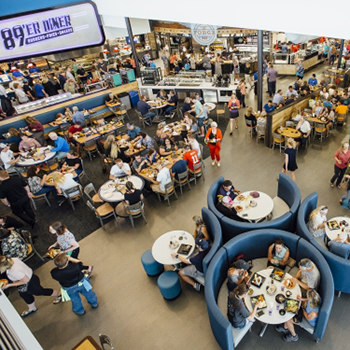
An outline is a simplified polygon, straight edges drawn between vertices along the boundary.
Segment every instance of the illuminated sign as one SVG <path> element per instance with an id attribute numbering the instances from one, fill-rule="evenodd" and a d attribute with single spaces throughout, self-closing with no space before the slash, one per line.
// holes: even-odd
<path id="1" fill-rule="evenodd" d="M 214 42 L 217 37 L 217 30 L 215 26 L 204 24 L 193 24 L 191 25 L 191 29 L 192 35 L 194 40 L 201 45 L 205 45 L 203 46 L 209 45 Z"/>
<path id="2" fill-rule="evenodd" d="M 14 16 L 4 18 L 0 18 L 0 61 L 9 61 L 21 58 L 52 54 L 52 53 L 103 45 L 105 38 L 96 6 L 93 2 L 87 2 L 83 1 L 66 5 L 49 8 L 27 13 L 18 14 Z"/>

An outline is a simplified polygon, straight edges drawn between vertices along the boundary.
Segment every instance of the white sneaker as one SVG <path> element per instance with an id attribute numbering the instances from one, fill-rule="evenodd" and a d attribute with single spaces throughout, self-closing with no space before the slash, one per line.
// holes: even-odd
<path id="1" fill-rule="evenodd" d="M 219 168 L 221 166 L 220 162 L 218 162 L 217 165 Z"/>
<path id="2" fill-rule="evenodd" d="M 202 286 L 198 283 L 194 283 L 196 284 L 192 287 L 198 292 L 200 292 L 200 286 Z"/>
<path id="3" fill-rule="evenodd" d="M 212 162 L 212 166 L 214 166 L 216 162 L 216 160 L 213 160 Z"/>

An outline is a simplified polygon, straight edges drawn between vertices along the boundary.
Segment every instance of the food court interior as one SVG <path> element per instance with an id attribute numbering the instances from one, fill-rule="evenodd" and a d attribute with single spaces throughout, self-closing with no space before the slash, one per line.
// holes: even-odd
<path id="1" fill-rule="evenodd" d="M 300 119 L 316 117 L 314 107 L 322 98 L 320 81 L 324 78 L 328 86 L 342 94 L 349 88 L 348 64 L 350 44 L 338 37 L 288 35 L 283 32 L 267 31 L 262 33 L 263 53 L 262 88 L 254 89 L 259 60 L 257 30 L 222 26 L 217 38 L 207 46 L 198 44 L 191 35 L 191 24 L 165 20 L 132 19 L 131 24 L 135 37 L 134 45 L 130 42 L 125 24 L 114 28 L 106 15 L 103 21 L 107 42 L 95 48 L 57 53 L 39 56 L 1 63 L 1 83 L 12 106 L 10 116 L 5 110 L 5 102 L 1 99 L 1 143 L 6 145 L 10 127 L 26 132 L 24 117 L 33 116 L 43 121 L 47 145 L 54 147 L 54 140 L 48 136 L 50 132 L 66 132 L 61 126 L 67 122 L 67 114 L 55 120 L 54 111 L 78 105 L 91 129 L 70 139 L 70 145 L 83 159 L 85 178 L 78 178 L 82 188 L 92 182 L 101 199 L 90 208 L 85 194 L 71 205 L 69 200 L 59 204 L 50 196 L 50 207 L 46 201 L 35 201 L 36 224 L 25 226 L 35 238 L 34 246 L 41 257 L 55 241 L 48 227 L 55 221 L 61 221 L 74 235 L 80 246 L 79 260 L 94 268 L 90 280 L 98 299 L 98 308 L 93 308 L 83 299 L 86 314 L 79 316 L 72 312 L 70 301 L 52 305 L 53 297 L 36 296 L 37 312 L 22 319 L 43 349 L 72 349 L 88 335 L 97 341 L 101 333 L 109 336 L 115 349 L 220 349 L 208 316 L 205 286 L 198 292 L 181 279 L 181 294 L 174 300 L 164 299 L 157 285 L 158 276 L 152 277 L 146 274 L 141 258 L 164 233 L 179 229 L 193 234 L 195 227 L 193 215 L 201 215 L 202 207 L 208 207 L 207 195 L 213 183 L 220 177 L 230 180 L 239 191 L 260 191 L 272 198 L 276 196 L 281 171 L 285 160 L 285 144 L 273 142 L 290 127 L 295 129 Z M 114 192 L 103 199 L 103 187 L 109 179 L 110 159 L 98 150 L 91 156 L 87 140 L 113 133 L 120 141 L 128 130 L 126 124 L 132 123 L 156 140 L 160 126 L 183 121 L 181 110 L 186 97 L 196 98 L 198 92 L 207 104 L 208 118 L 205 131 L 213 120 L 223 135 L 219 163 L 213 164 L 205 137 L 196 136 L 202 151 L 201 175 L 182 188 L 176 187 L 177 198 L 170 196 L 170 205 L 154 193 L 147 176 L 132 169 L 143 192 L 145 218 L 135 218 L 132 228 L 128 214 L 118 215 L 124 197 L 113 200 Z M 327 218 L 348 217 L 348 210 L 338 203 L 346 191 L 330 184 L 334 171 L 334 153 L 350 138 L 346 113 L 344 118 L 310 120 L 312 128 L 306 144 L 298 143 L 296 157 L 298 166 L 295 175 L 302 201 L 315 190 L 318 194 L 318 203 L 328 207 Z M 41 72 L 33 71 L 35 78 L 42 79 L 47 72 L 60 84 L 54 71 L 66 70 L 80 63 L 86 70 L 69 93 L 69 86 L 59 90 L 62 100 L 49 102 L 50 97 L 23 104 L 19 102 L 20 91 L 17 95 L 9 85 L 18 72 L 37 67 Z M 348 291 L 339 296 L 336 290 L 325 334 L 319 344 L 306 330 L 298 329 L 299 339 L 296 346 L 301 349 L 347 349 L 346 324 L 349 319 L 350 301 Z M 259 337 L 263 325 L 258 318 L 239 344 L 238 349 L 270 349 L 291 348 L 271 326 Z M 268 61 L 278 72 L 275 91 L 285 96 L 290 85 L 294 90 L 300 63 L 304 70 L 302 81 L 310 88 L 289 104 L 284 103 L 273 111 L 267 110 L 268 101 L 274 98 L 267 81 Z M 149 109 L 157 114 L 152 123 L 138 113 L 138 100 L 144 95 L 157 106 L 156 94 L 163 88 L 168 95 L 173 87 L 178 97 L 178 108 L 162 116 L 157 108 Z M 25 262 L 40 279 L 41 286 L 59 289 L 59 283 L 52 279 L 50 272 L 55 266 L 52 259 L 35 256 Z M 227 104 L 232 96 L 245 76 L 245 107 L 240 109 L 237 123 L 230 129 L 230 112 Z M 267 114 L 263 135 L 257 134 L 246 123 L 245 115 L 249 106 L 259 116 Z M 25 153 L 20 160 L 23 164 L 11 176 L 27 180 L 24 169 L 33 164 L 43 168 L 44 163 L 34 151 L 29 157 Z M 15 288 L 8 288 L 5 293 L 19 315 L 25 309 L 25 304 Z M 108 203 L 117 214 L 104 221 L 104 229 L 95 213 L 101 203 Z M 203 70 L 201 59 L 207 55 L 214 59 L 219 53 L 222 73 L 218 76 L 214 60 L 209 70 Z M 181 72 L 176 71 L 177 63 L 165 68 L 162 56 L 177 53 Z M 94 65 L 99 70 L 99 57 L 111 73 L 94 76 Z M 119 107 L 104 102 L 110 91 L 118 98 Z M 15 216 L 8 207 L 0 203 L 0 216 Z M 195 53 L 196 75 L 189 69 L 191 53 Z M 135 43 L 139 60 L 138 64 L 130 60 Z M 139 149 L 130 147 L 127 160 L 131 161 Z M 145 66 L 145 56 L 148 51 L 154 65 Z M 315 74 L 318 81 L 315 87 L 309 80 Z M 165 271 L 172 271 L 175 266 L 165 265 Z M 335 57 L 331 59 L 331 49 L 334 45 Z M 180 150 L 185 145 L 176 138 Z M 225 75 L 232 82 L 225 86 Z M 101 1 L 96 1 L 98 11 Z M 331 124 L 329 131 L 324 126 Z M 51 173 L 50 165 L 46 175 Z"/>

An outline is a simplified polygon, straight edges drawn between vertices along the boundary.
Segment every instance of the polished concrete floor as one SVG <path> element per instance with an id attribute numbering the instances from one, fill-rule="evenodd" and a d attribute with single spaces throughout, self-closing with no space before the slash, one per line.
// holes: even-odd
<path id="1" fill-rule="evenodd" d="M 201 180 L 190 192 L 187 188 L 177 201 L 173 197 L 169 208 L 166 203 L 160 203 L 155 196 L 148 197 L 146 202 L 147 225 L 139 218 L 133 230 L 128 221 L 121 221 L 119 226 L 112 222 L 107 225 L 106 231 L 98 230 L 82 240 L 80 257 L 84 263 L 94 265 L 94 274 L 91 281 L 99 300 L 99 308 L 93 310 L 84 302 L 87 313 L 83 316 L 76 316 L 70 309 L 70 302 L 52 306 L 52 298 L 37 297 L 38 312 L 26 318 L 25 322 L 45 349 L 63 350 L 70 349 L 84 337 L 90 335 L 97 339 L 100 332 L 110 336 L 116 350 L 149 349 L 163 350 L 182 349 L 219 349 L 210 328 L 203 291 L 199 293 L 182 282 L 182 294 L 175 301 L 167 302 L 162 298 L 156 284 L 156 279 L 148 277 L 143 270 L 140 259 L 144 251 L 151 248 L 155 239 L 165 232 L 175 229 L 182 229 L 191 232 L 195 229 L 191 217 L 200 214 L 201 207 L 206 206 L 206 193 L 212 182 L 219 176 L 231 179 L 239 190 L 261 190 L 272 196 L 276 196 L 277 186 L 276 177 L 281 169 L 285 157 L 279 151 L 266 148 L 262 142 L 257 143 L 246 134 L 243 117 L 240 117 L 238 130 L 230 137 L 227 132 L 222 145 L 222 164 L 221 168 L 211 166 L 210 158 L 206 160 L 205 181 Z M 347 211 L 340 207 L 338 200 L 342 194 L 342 190 L 329 188 L 329 180 L 333 173 L 333 155 L 347 133 L 347 126 L 332 131 L 332 135 L 321 144 L 317 139 L 307 150 L 301 150 L 298 154 L 297 160 L 299 168 L 295 174 L 304 199 L 312 191 L 319 192 L 320 203 L 330 206 L 329 218 L 338 215 L 347 215 Z M 347 327 L 349 320 L 350 296 L 343 294 L 340 298 L 336 298 L 326 333 L 321 343 L 316 344 L 311 336 L 302 330 L 298 331 L 301 340 L 296 344 L 285 344 L 272 327 L 268 327 L 263 339 L 258 336 L 261 326 L 257 321 L 237 349 L 264 349 L 277 350 L 281 348 L 291 349 L 296 346 L 300 349 L 338 350 L 347 349 Z M 44 286 L 59 286 L 51 279 L 49 271 L 53 268 L 53 263 L 49 262 L 36 271 Z M 24 311 L 25 304 L 18 296 L 17 291 L 12 291 L 10 298 L 18 312 Z M 294 78 L 282 77 L 276 87 L 285 89 Z M 247 105 L 257 105 L 252 91 L 250 92 Z M 315 71 L 320 74 L 322 67 L 318 67 Z M 307 79 L 311 72 L 306 74 Z"/>

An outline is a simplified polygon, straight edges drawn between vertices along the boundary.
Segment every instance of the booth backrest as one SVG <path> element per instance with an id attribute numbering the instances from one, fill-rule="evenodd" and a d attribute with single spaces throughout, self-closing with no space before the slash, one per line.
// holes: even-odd
<path id="1" fill-rule="evenodd" d="M 322 304 L 320 309 L 319 316 L 314 332 L 315 337 L 321 340 L 323 336 L 326 329 L 333 303 L 334 295 L 334 283 L 332 273 L 329 266 L 327 262 L 320 252 L 312 245 L 304 239 L 300 238 L 298 245 L 298 249 L 297 253 L 296 260 L 299 261 L 303 258 L 308 258 L 313 261 L 316 265 L 320 272 L 321 277 L 320 284 L 318 290 L 322 300 Z"/>
<path id="2" fill-rule="evenodd" d="M 317 206 L 318 194 L 314 192 L 305 198 L 301 205 L 298 213 L 297 222 L 297 234 L 302 237 L 308 241 L 315 247 L 320 251 L 327 261 L 332 273 L 334 281 L 334 286 L 335 290 L 341 292 L 350 293 L 350 280 L 348 277 L 350 273 L 350 261 L 334 254 L 329 251 L 322 246 L 313 236 L 308 229 L 306 223 L 308 222 L 310 214 Z"/>
<path id="3" fill-rule="evenodd" d="M 221 226 L 219 221 L 215 215 L 207 208 L 203 207 L 202 210 L 202 217 L 207 229 L 212 242 L 212 245 L 209 252 L 204 259 L 203 262 L 204 276 L 208 268 L 210 262 L 218 250 L 222 245 L 222 235 Z"/>
<path id="4" fill-rule="evenodd" d="M 273 229 L 267 229 L 263 230 L 256 230 L 247 232 L 233 238 L 218 251 L 210 263 L 206 276 L 205 291 L 205 295 L 210 323 L 215 337 L 221 348 L 230 350 L 234 349 L 233 337 L 230 324 L 226 316 L 220 310 L 217 304 L 217 298 L 221 287 L 227 276 L 227 271 L 230 263 L 238 254 L 242 253 L 246 255 L 248 259 L 256 259 L 266 257 L 268 248 L 277 238 L 283 238 L 290 251 L 291 257 L 298 261 L 302 258 L 310 258 L 317 266 L 321 274 L 321 283 L 319 288 L 319 292 L 323 301 L 321 306 L 319 319 L 315 328 L 314 334 L 319 340 L 323 337 L 327 324 L 333 302 L 334 295 L 333 291 L 334 287 L 332 275 L 327 263 L 318 250 L 305 240 L 294 234 L 285 231 Z"/>
<path id="5" fill-rule="evenodd" d="M 224 181 L 224 177 L 220 177 L 216 179 L 211 186 L 208 191 L 207 198 L 207 203 L 209 210 L 211 210 L 215 215 L 218 219 L 221 219 L 223 216 L 224 215 L 217 210 L 215 205 L 217 200 L 217 194 L 218 190 Z"/>

